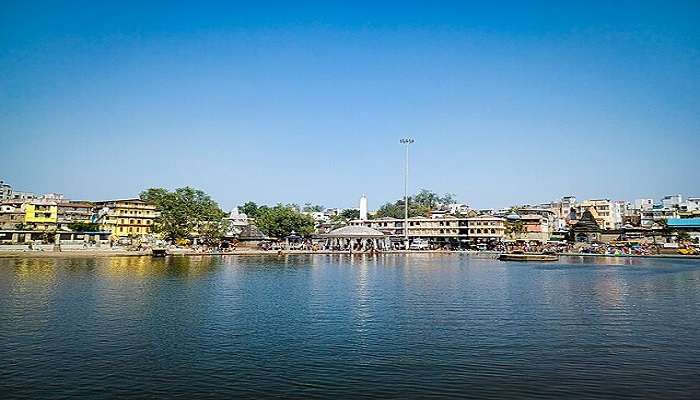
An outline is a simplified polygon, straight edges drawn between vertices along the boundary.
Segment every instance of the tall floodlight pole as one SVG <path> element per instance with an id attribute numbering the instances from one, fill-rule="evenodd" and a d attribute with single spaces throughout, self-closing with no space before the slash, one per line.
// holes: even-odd
<path id="1" fill-rule="evenodd" d="M 408 176 L 409 154 L 409 145 L 414 143 L 414 139 L 408 137 L 400 139 L 400 143 L 404 144 L 405 150 L 404 192 L 404 240 L 405 250 L 408 250 L 409 246 L 408 218 Z"/>

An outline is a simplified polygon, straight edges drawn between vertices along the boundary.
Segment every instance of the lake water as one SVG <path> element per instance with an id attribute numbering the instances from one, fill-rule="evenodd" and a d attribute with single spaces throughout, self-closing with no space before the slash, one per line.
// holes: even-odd
<path id="1" fill-rule="evenodd" d="M 459 255 L 428 255 L 338 256 L 321 255 L 277 257 L 219 256 L 152 258 L 145 257 L 0 259 L 0 396 L 4 398 L 186 398 L 590 398 L 700 398 L 700 260 L 597 258 L 570 258 L 556 264 L 508 263 Z"/>

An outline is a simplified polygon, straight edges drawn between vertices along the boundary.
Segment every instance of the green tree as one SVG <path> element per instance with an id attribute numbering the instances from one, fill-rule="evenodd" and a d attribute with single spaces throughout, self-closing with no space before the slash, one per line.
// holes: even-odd
<path id="1" fill-rule="evenodd" d="M 302 211 L 307 212 L 321 212 L 325 209 L 323 206 L 319 205 L 313 205 L 310 203 L 305 203 L 304 208 L 303 206 Z"/>
<path id="2" fill-rule="evenodd" d="M 352 220 L 359 219 L 360 217 L 360 210 L 358 209 L 345 209 L 341 211 L 339 215 L 343 218 L 347 220 Z"/>
<path id="3" fill-rule="evenodd" d="M 442 196 L 439 195 L 434 192 L 425 189 L 421 189 L 420 192 L 413 197 L 413 201 L 419 205 L 424 207 L 428 207 L 432 210 L 438 209 L 442 207 L 450 204 L 455 203 L 454 195 L 447 193 Z"/>
<path id="4" fill-rule="evenodd" d="M 331 216 L 331 221 L 333 229 L 341 227 L 347 225 L 350 220 L 356 220 L 360 218 L 360 211 L 357 209 L 345 209 L 337 215 Z"/>
<path id="5" fill-rule="evenodd" d="M 523 222 L 518 220 L 519 221 L 515 221 L 511 222 L 509 221 L 505 223 L 505 232 L 508 236 L 512 238 L 516 238 L 521 234 L 525 232 L 525 228 Z"/>
<path id="6" fill-rule="evenodd" d="M 73 231 L 80 232 L 95 232 L 99 231 L 99 225 L 96 223 L 74 222 L 68 224 L 68 228 Z"/>
<path id="7" fill-rule="evenodd" d="M 301 214 L 293 204 L 279 204 L 273 207 L 260 208 L 256 220 L 256 224 L 259 229 L 271 237 L 282 238 L 289 235 L 293 231 L 302 236 L 307 236 L 314 232 L 314 221 L 312 217 L 307 215 Z"/>
<path id="8" fill-rule="evenodd" d="M 190 187 L 183 187 L 171 192 L 162 188 L 151 188 L 141 193 L 141 199 L 155 205 L 161 213 L 155 220 L 154 231 L 162 234 L 164 238 L 173 242 L 179 239 L 190 239 L 196 236 L 200 237 L 205 243 L 213 244 L 220 240 L 226 232 L 225 212 L 204 192 Z"/>
<path id="9" fill-rule="evenodd" d="M 455 202 L 453 194 L 446 194 L 441 196 L 431 191 L 422 188 L 419 193 L 408 198 L 408 218 L 418 216 L 428 216 L 431 211 L 439 209 L 444 206 Z M 393 203 L 386 203 L 377 210 L 376 216 L 380 218 L 390 217 L 400 219 L 404 218 L 404 200 L 400 199 Z"/>
<path id="10" fill-rule="evenodd" d="M 249 201 L 245 203 L 239 208 L 240 212 L 245 214 L 249 218 L 256 218 L 259 209 L 258 205 L 255 202 Z"/>

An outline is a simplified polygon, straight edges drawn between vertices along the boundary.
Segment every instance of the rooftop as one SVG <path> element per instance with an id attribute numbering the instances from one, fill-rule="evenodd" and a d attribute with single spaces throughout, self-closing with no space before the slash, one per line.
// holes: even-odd
<path id="1" fill-rule="evenodd" d="M 684 219 L 678 218 L 669 218 L 667 221 L 667 226 L 670 228 L 676 228 L 687 227 L 700 228 L 700 218 L 688 218 Z"/>
<path id="2" fill-rule="evenodd" d="M 346 226 L 334 230 L 326 234 L 322 235 L 323 237 L 336 238 L 344 238 L 353 237 L 361 238 L 382 237 L 386 236 L 381 232 L 377 230 L 363 226 Z"/>

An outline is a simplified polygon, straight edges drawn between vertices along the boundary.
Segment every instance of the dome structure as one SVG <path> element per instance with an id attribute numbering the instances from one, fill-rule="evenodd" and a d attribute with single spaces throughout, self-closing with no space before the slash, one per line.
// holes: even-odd
<path id="1" fill-rule="evenodd" d="M 510 213 L 512 214 L 508 214 L 506 217 L 507 220 L 512 221 L 520 220 L 521 218 L 521 216 L 516 213 Z"/>
<path id="2" fill-rule="evenodd" d="M 381 232 L 375 229 L 363 226 L 346 226 L 334 230 L 321 236 L 329 238 L 383 238 L 385 235 Z"/>

